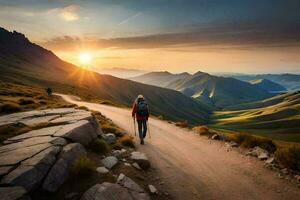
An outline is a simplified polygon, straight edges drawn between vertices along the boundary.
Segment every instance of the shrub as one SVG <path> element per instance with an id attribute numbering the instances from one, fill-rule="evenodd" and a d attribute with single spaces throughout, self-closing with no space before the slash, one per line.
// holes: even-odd
<path id="1" fill-rule="evenodd" d="M 82 157 L 74 163 L 73 168 L 72 166 L 71 172 L 73 176 L 79 176 L 88 175 L 92 174 L 95 170 L 96 169 L 96 165 L 93 161 L 88 158 L 84 156 Z"/>
<path id="2" fill-rule="evenodd" d="M 271 139 L 263 138 L 259 137 L 244 133 L 237 133 L 231 137 L 232 139 L 243 147 L 248 148 L 252 148 L 256 146 L 258 146 L 272 153 L 276 151 L 276 146 Z"/>
<path id="3" fill-rule="evenodd" d="M 188 127 L 188 123 L 185 119 L 185 121 L 180 121 L 175 123 L 176 126 L 184 128 Z"/>
<path id="4" fill-rule="evenodd" d="M 194 132 L 195 132 L 200 135 L 211 136 L 214 134 L 207 126 L 197 126 L 192 129 Z"/>
<path id="5" fill-rule="evenodd" d="M 92 151 L 97 153 L 101 153 L 101 154 L 105 153 L 109 150 L 109 146 L 108 145 L 104 140 L 100 139 L 97 139 L 92 142 L 91 143 L 89 146 Z"/>
<path id="6" fill-rule="evenodd" d="M 116 135 L 118 137 L 122 137 L 124 135 L 122 131 L 117 127 L 115 125 L 108 123 L 104 123 L 106 124 L 102 124 L 101 127 L 104 133 L 112 133 Z"/>
<path id="7" fill-rule="evenodd" d="M 33 100 L 29 99 L 20 99 L 18 103 L 20 104 L 18 105 L 25 105 L 34 104 L 35 102 Z"/>
<path id="8" fill-rule="evenodd" d="M 281 148 L 276 151 L 275 153 L 275 157 L 278 162 L 285 167 L 294 170 L 300 170 L 300 148 L 295 146 L 291 146 L 289 147 Z"/>
<path id="9" fill-rule="evenodd" d="M 124 135 L 124 136 L 120 138 L 120 143 L 124 146 L 130 147 L 134 148 L 135 146 L 134 142 L 132 137 L 128 135 Z"/>
<path id="10" fill-rule="evenodd" d="M 119 142 L 117 142 L 113 144 L 112 147 L 114 150 L 121 150 L 123 147 L 121 143 Z"/>
<path id="11" fill-rule="evenodd" d="M 8 113 L 6 114 L 16 112 L 20 112 L 22 109 L 18 104 L 12 103 L 5 103 L 1 105 L 0 108 L 0 112 L 3 113 Z"/>

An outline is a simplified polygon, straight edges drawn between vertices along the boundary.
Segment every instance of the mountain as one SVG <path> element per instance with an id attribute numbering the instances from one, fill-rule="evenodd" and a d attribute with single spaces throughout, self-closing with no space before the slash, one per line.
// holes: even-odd
<path id="1" fill-rule="evenodd" d="M 55 91 L 69 93 L 82 96 L 87 99 L 99 99 L 111 101 L 119 105 L 131 106 L 134 99 L 140 93 L 146 97 L 149 103 L 151 113 L 173 120 L 187 120 L 192 123 L 206 123 L 210 112 L 207 108 L 200 103 L 174 90 L 147 85 L 124 79 L 118 78 L 108 75 L 101 75 L 97 73 L 83 69 L 62 60 L 49 50 L 43 48 L 36 44 L 30 42 L 23 34 L 16 32 L 10 32 L 0 27 L 0 75 L 1 81 L 13 82 L 14 83 L 31 85 L 41 87 L 52 87 Z"/>
<path id="2" fill-rule="evenodd" d="M 257 80 L 253 80 L 249 81 L 250 83 L 259 87 L 267 91 L 272 92 L 281 92 L 286 91 L 286 88 L 282 86 L 281 85 L 267 79 L 259 79 Z"/>
<path id="3" fill-rule="evenodd" d="M 106 74 L 121 78 L 128 78 L 136 76 L 139 76 L 146 73 L 146 71 L 135 69 L 130 69 L 114 67 L 115 68 L 105 68 L 95 71 L 101 74 Z"/>
<path id="4" fill-rule="evenodd" d="M 236 106 L 236 109 L 243 109 L 241 110 L 237 110 L 219 111 L 214 113 L 211 119 L 211 126 L 216 128 L 229 130 L 240 131 L 244 131 L 252 133 L 270 137 L 274 139 L 281 140 L 296 142 L 300 142 L 300 125 L 300 92 L 292 92 L 290 93 L 282 94 L 271 98 L 260 101 L 257 101 L 249 104 L 245 104 L 241 106 Z"/>
<path id="5" fill-rule="evenodd" d="M 267 74 L 249 75 L 231 75 L 230 77 L 245 81 L 249 81 L 261 79 L 266 79 L 281 85 L 282 86 L 289 90 L 300 90 L 300 75 L 298 74 L 291 74 L 285 73 L 287 74 Z"/>
<path id="6" fill-rule="evenodd" d="M 167 87 L 171 82 L 184 78 L 188 77 L 191 75 L 188 73 L 172 74 L 172 73 L 165 71 L 161 72 L 151 72 L 138 76 L 130 78 L 130 80 L 131 80 L 147 84 L 152 85 L 163 87 Z"/>
<path id="7" fill-rule="evenodd" d="M 232 78 L 228 78 L 224 77 L 214 76 L 204 72 L 200 71 L 192 75 L 190 74 L 184 74 L 182 77 L 177 74 L 172 74 L 168 72 L 155 72 L 149 73 L 135 78 L 132 80 L 138 81 L 149 84 L 156 85 L 172 89 L 179 91 L 188 96 L 192 97 L 196 99 L 200 102 L 209 106 L 214 106 L 217 108 L 223 108 L 227 106 L 237 104 L 243 102 L 247 102 L 272 96 L 270 93 L 258 86 L 242 81 Z"/>

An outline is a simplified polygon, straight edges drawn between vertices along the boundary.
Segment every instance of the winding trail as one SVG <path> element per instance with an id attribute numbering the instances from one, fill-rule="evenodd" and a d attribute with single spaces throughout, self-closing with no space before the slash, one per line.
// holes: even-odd
<path id="1" fill-rule="evenodd" d="M 152 118 L 149 119 L 151 138 L 147 137 L 146 144 L 143 146 L 138 145 L 138 150 L 146 153 L 150 160 L 153 167 L 159 170 L 162 176 L 164 182 L 168 187 L 170 192 L 175 199 L 186 200 L 203 199 L 207 200 L 214 199 L 230 200 L 237 199 L 246 199 L 279 200 L 285 199 L 292 200 L 300 199 L 300 189 L 286 180 L 279 179 L 276 173 L 263 167 L 263 162 L 253 158 L 243 155 L 236 150 L 228 150 L 223 142 L 210 140 L 204 137 L 200 137 L 187 130 L 179 128 L 165 121 Z M 80 101 L 72 96 L 64 95 L 60 95 L 67 101 L 81 106 L 85 106 L 92 110 L 99 111 L 104 115 L 113 120 L 114 123 L 124 129 L 129 133 L 133 134 L 133 124 L 130 110 L 125 108 L 121 108 Z"/>

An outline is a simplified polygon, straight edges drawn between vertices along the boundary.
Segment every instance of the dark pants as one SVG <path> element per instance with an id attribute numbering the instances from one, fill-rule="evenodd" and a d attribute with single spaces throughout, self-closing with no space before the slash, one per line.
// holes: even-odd
<path id="1" fill-rule="evenodd" d="M 141 121 L 137 121 L 138 125 L 139 136 L 142 141 L 146 136 L 147 130 L 147 121 L 145 120 L 139 120 Z"/>

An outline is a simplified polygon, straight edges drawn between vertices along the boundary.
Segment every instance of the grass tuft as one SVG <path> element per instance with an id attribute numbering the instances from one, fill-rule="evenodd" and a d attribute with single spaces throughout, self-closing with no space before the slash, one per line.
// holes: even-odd
<path id="1" fill-rule="evenodd" d="M 192 130 L 198 134 L 202 136 L 211 136 L 215 133 L 214 132 L 210 130 L 207 126 L 197 126 L 192 129 Z"/>
<path id="2" fill-rule="evenodd" d="M 96 153 L 103 154 L 109 151 L 109 147 L 107 143 L 103 140 L 101 139 L 97 139 L 92 142 L 91 143 L 89 146 L 92 151 Z"/>
<path id="3" fill-rule="evenodd" d="M 0 112 L 6 114 L 17 112 L 23 111 L 22 110 L 22 109 L 18 104 L 10 102 L 6 102 L 8 103 L 5 103 L 1 105 L 0 106 Z"/>
<path id="4" fill-rule="evenodd" d="M 283 166 L 290 169 L 300 171 L 300 148 L 293 145 L 293 146 L 286 147 L 280 148 L 275 152 L 275 157 L 278 162 Z"/>
<path id="5" fill-rule="evenodd" d="M 96 164 L 91 160 L 85 156 L 84 156 L 75 162 L 71 170 L 71 173 L 73 177 L 82 176 L 91 175 L 96 169 Z"/>
<path id="6" fill-rule="evenodd" d="M 239 144 L 243 147 L 248 148 L 252 148 L 256 146 L 258 146 L 266 150 L 271 153 L 273 153 L 275 152 L 277 147 L 276 146 L 272 140 L 270 139 L 259 137 L 244 133 L 236 133 L 238 134 L 231 135 L 231 139 L 238 143 Z"/>
<path id="7" fill-rule="evenodd" d="M 124 135 L 124 136 L 120 138 L 120 143 L 124 146 L 134 148 L 135 146 L 135 144 L 133 140 L 133 137 L 132 137 L 128 135 Z"/>
<path id="8" fill-rule="evenodd" d="M 26 105 L 33 104 L 36 102 L 31 99 L 22 99 L 24 98 L 20 99 L 18 103 L 20 104 L 18 105 Z"/>
<path id="9" fill-rule="evenodd" d="M 180 121 L 175 123 L 175 125 L 179 127 L 186 128 L 188 127 L 188 121 L 184 120 L 186 121 Z"/>

